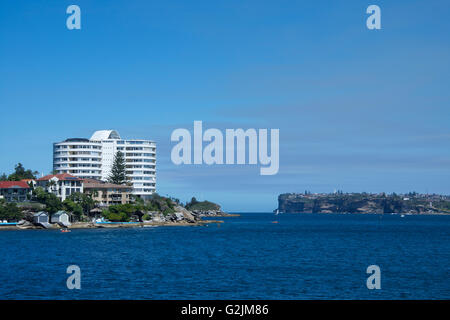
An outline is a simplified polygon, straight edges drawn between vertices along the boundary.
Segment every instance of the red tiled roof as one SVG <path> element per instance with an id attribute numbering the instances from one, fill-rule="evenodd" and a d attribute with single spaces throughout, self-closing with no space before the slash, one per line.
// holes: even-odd
<path id="1" fill-rule="evenodd" d="M 16 187 L 28 189 L 30 188 L 28 184 L 26 182 L 22 181 L 0 181 L 0 188 L 2 189 L 6 189 Z"/>
<path id="2" fill-rule="evenodd" d="M 132 189 L 132 186 L 125 185 L 121 185 L 108 183 L 98 183 L 88 182 L 84 182 L 84 189 L 127 189 Z"/>
<path id="3" fill-rule="evenodd" d="M 37 181 L 47 181 L 53 178 L 54 177 L 58 178 L 60 180 L 70 180 L 75 181 L 82 180 L 72 175 L 65 173 L 64 174 L 60 174 L 52 175 L 52 174 L 44 176 L 44 177 L 37 179 Z"/>
<path id="4" fill-rule="evenodd" d="M 104 183 L 103 181 L 96 179 L 89 178 L 85 178 L 83 179 L 82 179 L 84 183 Z"/>

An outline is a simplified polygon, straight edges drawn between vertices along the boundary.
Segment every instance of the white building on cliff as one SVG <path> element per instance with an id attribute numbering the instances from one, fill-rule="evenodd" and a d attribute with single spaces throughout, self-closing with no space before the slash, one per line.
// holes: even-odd
<path id="1" fill-rule="evenodd" d="M 152 141 L 138 139 L 126 140 L 121 138 L 117 131 L 113 130 L 101 130 L 94 133 L 90 139 L 78 138 L 73 138 L 53 144 L 53 169 L 57 174 L 67 173 L 83 179 L 88 178 L 106 181 L 110 175 L 116 151 L 121 151 L 125 156 L 127 175 L 130 179 L 133 187 L 133 194 L 144 198 L 156 192 L 156 143 Z"/>

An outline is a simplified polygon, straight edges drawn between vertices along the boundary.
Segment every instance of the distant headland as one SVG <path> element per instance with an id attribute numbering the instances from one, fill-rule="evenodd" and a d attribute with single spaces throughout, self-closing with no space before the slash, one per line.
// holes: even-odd
<path id="1" fill-rule="evenodd" d="M 372 214 L 394 213 L 403 214 L 450 214 L 450 196 L 434 194 L 420 194 L 415 192 L 411 192 L 406 194 L 398 194 L 394 193 L 390 194 L 382 193 L 375 194 L 365 193 L 344 193 L 340 191 L 332 193 L 312 193 L 305 191 L 305 193 L 290 193 L 280 194 L 278 198 L 278 207 L 274 212 L 283 213 L 351 213 Z"/>

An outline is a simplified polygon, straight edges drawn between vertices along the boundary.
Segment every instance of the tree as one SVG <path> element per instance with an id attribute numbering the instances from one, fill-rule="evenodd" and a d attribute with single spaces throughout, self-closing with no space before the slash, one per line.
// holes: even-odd
<path id="1" fill-rule="evenodd" d="M 24 218 L 24 215 L 21 210 L 17 206 L 15 203 L 6 203 L 5 201 L 1 201 L 0 204 L 0 219 L 9 221 L 12 220 L 16 220 L 14 221 L 20 220 Z"/>
<path id="2" fill-rule="evenodd" d="M 62 203 L 60 199 L 55 195 L 53 193 L 49 193 L 45 191 L 42 187 L 37 187 L 33 192 L 34 195 L 37 201 L 43 204 L 45 204 L 46 208 L 47 211 L 51 214 L 56 212 L 62 209 Z"/>
<path id="3" fill-rule="evenodd" d="M 188 206 L 192 206 L 198 203 L 197 199 L 194 197 L 192 197 L 191 200 L 187 205 Z"/>
<path id="4" fill-rule="evenodd" d="M 63 206 L 66 211 L 70 212 L 79 218 L 80 218 L 83 213 L 83 209 L 81 205 L 67 198 L 62 202 Z"/>
<path id="5" fill-rule="evenodd" d="M 38 175 L 38 173 L 39 172 L 30 170 L 31 169 L 25 170 L 25 169 L 21 163 L 18 163 L 15 167 L 15 172 L 8 176 L 8 180 L 13 181 L 19 181 L 23 179 L 36 179 L 36 175 Z"/>
<path id="6" fill-rule="evenodd" d="M 103 210 L 102 216 L 103 215 L 108 220 L 117 222 L 120 221 L 122 222 L 129 221 L 131 216 L 136 213 L 138 209 L 135 205 L 129 204 L 118 204 L 116 205 L 112 205 L 108 207 L 108 209 Z"/>
<path id="7" fill-rule="evenodd" d="M 187 204 L 186 209 L 191 210 L 207 211 L 210 210 L 220 210 L 220 206 L 219 205 L 212 202 L 208 201 L 205 200 L 200 202 L 196 201 L 193 205 L 192 202 Z"/>
<path id="8" fill-rule="evenodd" d="M 110 221 L 115 222 L 128 222 L 129 220 L 129 219 L 128 215 L 124 212 L 114 212 L 108 209 L 105 210 L 104 209 L 102 215 L 107 219 Z"/>
<path id="9" fill-rule="evenodd" d="M 49 190 L 54 191 L 56 191 L 56 188 L 55 188 L 57 184 L 54 180 L 49 180 L 47 185 L 49 189 Z"/>
<path id="10" fill-rule="evenodd" d="M 170 197 L 171 200 L 178 205 L 182 204 L 181 203 L 179 199 L 178 198 Z"/>
<path id="11" fill-rule="evenodd" d="M 92 210 L 95 206 L 96 205 L 96 201 L 94 201 L 90 195 L 81 193 L 72 193 L 67 199 L 77 204 L 82 208 L 82 212 L 83 212 L 87 215 L 89 214 L 91 209 Z"/>
<path id="12" fill-rule="evenodd" d="M 148 211 L 156 211 L 164 213 L 162 214 L 167 214 L 175 212 L 174 208 L 176 205 L 175 201 L 174 203 L 170 198 L 163 197 L 158 195 L 159 194 L 154 193 L 151 198 L 147 202 L 145 206 L 145 210 Z"/>
<path id="13" fill-rule="evenodd" d="M 125 184 L 128 180 L 127 176 L 126 175 L 126 165 L 124 155 L 121 151 L 118 151 L 115 155 L 112 169 L 109 178 L 108 176 L 108 180 L 110 183 L 119 184 Z"/>

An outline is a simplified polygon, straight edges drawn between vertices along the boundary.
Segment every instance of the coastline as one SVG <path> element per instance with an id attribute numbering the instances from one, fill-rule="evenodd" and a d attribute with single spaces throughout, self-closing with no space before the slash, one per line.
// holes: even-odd
<path id="1" fill-rule="evenodd" d="M 151 219 L 140 222 L 112 222 L 108 221 L 98 222 L 73 222 L 66 228 L 62 225 L 55 223 L 45 225 L 28 220 L 22 220 L 23 222 L 15 224 L 11 223 L 0 224 L 0 231 L 5 230 L 41 230 L 76 229 L 93 229 L 116 228 L 133 228 L 150 227 L 173 226 L 204 226 L 213 223 L 219 224 L 225 222 L 222 220 L 208 220 L 208 218 L 229 217 L 237 217 L 241 214 L 232 214 L 224 212 L 220 208 L 209 210 L 195 210 L 191 211 L 181 206 L 175 206 L 176 213 L 164 215 L 160 212 L 156 212 L 151 215 Z"/>
<path id="2" fill-rule="evenodd" d="M 203 212 L 193 219 L 186 219 L 185 216 L 183 220 L 173 221 L 157 221 L 135 222 L 120 222 L 106 223 L 84 222 L 76 222 L 71 224 L 67 229 L 94 229 L 117 228 L 132 228 L 155 227 L 187 226 L 203 226 L 214 223 L 220 224 L 225 222 L 222 220 L 204 220 L 201 218 L 228 217 L 237 217 L 241 214 L 231 214 L 219 211 Z M 29 224 L 25 226 L 11 225 L 0 225 L 0 231 L 13 230 L 60 230 L 64 228 L 57 223 L 51 224 L 49 228 L 45 228 L 41 225 L 35 224 Z"/>
<path id="3" fill-rule="evenodd" d="M 278 212 L 307 213 L 348 213 L 369 214 L 373 213 L 380 214 L 450 214 L 450 196 L 435 194 L 420 194 L 415 192 L 411 192 L 403 194 L 371 193 L 344 193 L 340 190 L 333 193 L 312 193 L 305 191 L 305 193 L 283 193 L 278 196 L 278 207 L 274 211 Z"/>
<path id="4" fill-rule="evenodd" d="M 366 212 L 360 212 L 356 213 L 352 212 L 313 212 L 315 213 L 309 212 L 279 212 L 278 215 L 290 214 L 302 214 L 323 215 L 331 214 L 338 215 L 346 215 L 350 214 L 359 215 L 378 215 L 382 216 L 385 215 L 414 216 L 450 216 L 450 213 L 442 212 L 438 212 L 416 213 L 388 213 Z"/>
<path id="5" fill-rule="evenodd" d="M 67 229 L 101 229 L 132 228 L 159 227 L 177 227 L 181 226 L 185 227 L 190 226 L 205 226 L 209 224 L 221 224 L 225 222 L 224 220 L 196 220 L 194 221 L 183 220 L 179 221 L 168 221 L 138 222 L 132 223 L 128 222 L 104 223 L 82 222 L 77 222 L 70 225 Z M 385 215 L 392 216 L 450 216 L 450 214 L 441 212 L 425 213 L 374 213 L 352 213 L 330 212 L 313 213 L 309 212 L 284 212 L 277 215 L 300 215 L 304 214 L 313 215 L 376 215 L 381 216 Z M 53 224 L 48 228 L 38 225 L 28 225 L 25 227 L 20 227 L 16 225 L 0 225 L 0 231 L 15 230 L 60 230 L 64 228 L 57 224 Z M 238 217 L 242 214 L 231 214 L 223 212 L 214 216 L 209 216 L 209 218 L 214 217 Z M 273 213 L 267 212 L 268 215 Z"/>
<path id="6" fill-rule="evenodd" d="M 181 221 L 179 222 L 150 222 L 128 223 L 103 224 L 93 223 L 91 222 L 87 223 L 83 222 L 79 223 L 74 223 L 66 229 L 96 229 L 119 228 L 133 228 L 152 227 L 175 226 L 204 226 L 208 224 L 214 223 L 219 224 L 225 222 L 222 220 L 200 220 L 202 221 L 190 222 Z M 60 230 L 64 228 L 56 224 L 52 224 L 50 228 L 45 228 L 41 226 L 31 225 L 33 226 L 22 227 L 10 225 L 8 226 L 0 226 L 0 231 L 5 230 Z"/>

